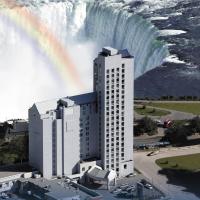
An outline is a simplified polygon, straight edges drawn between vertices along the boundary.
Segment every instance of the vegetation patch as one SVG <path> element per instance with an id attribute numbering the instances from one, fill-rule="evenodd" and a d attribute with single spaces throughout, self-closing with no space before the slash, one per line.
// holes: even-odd
<path id="1" fill-rule="evenodd" d="M 138 106 L 133 109 L 138 113 L 138 114 L 148 116 L 148 115 L 153 116 L 164 116 L 170 114 L 170 112 L 168 111 L 163 110 L 159 109 L 152 108 L 144 106 L 140 107 L 142 106 L 138 107 Z"/>
<path id="2" fill-rule="evenodd" d="M 163 158 L 156 160 L 156 164 L 162 168 L 163 169 L 169 169 L 186 170 L 192 172 L 196 172 L 200 170 L 200 153 L 199 153 L 197 154 L 196 154 L 180 156 L 173 157 Z"/>
<path id="3" fill-rule="evenodd" d="M 149 105 L 155 107 L 168 109 L 173 110 L 189 113 L 195 114 L 196 115 L 200 115 L 200 103 L 194 102 L 188 103 L 180 102 L 182 103 L 170 102 L 159 102 L 161 103 L 156 102 L 152 102 L 147 105 Z"/>
<path id="4" fill-rule="evenodd" d="M 157 123 L 150 118 L 145 116 L 145 117 L 140 120 L 136 126 L 134 126 L 134 136 L 139 136 L 144 134 L 145 133 L 146 133 L 150 136 L 154 135 L 158 133 L 157 130 Z"/>
<path id="5" fill-rule="evenodd" d="M 0 165 L 7 165 L 17 163 L 21 163 L 28 160 L 28 136 L 19 136 L 13 139 L 9 142 L 4 142 L 2 145 L 1 143 L 0 152 Z"/>

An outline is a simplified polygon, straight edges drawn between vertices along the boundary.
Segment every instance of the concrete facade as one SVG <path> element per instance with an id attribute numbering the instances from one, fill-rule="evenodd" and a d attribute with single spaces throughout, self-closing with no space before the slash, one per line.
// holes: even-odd
<path id="1" fill-rule="evenodd" d="M 94 61 L 94 92 L 86 94 L 48 101 L 44 102 L 36 103 L 29 109 L 29 156 L 30 164 L 38 169 L 42 172 L 44 177 L 49 178 L 56 176 L 82 174 L 82 165 L 88 161 L 87 169 L 90 168 L 90 162 L 94 161 L 105 170 L 115 170 L 119 176 L 125 176 L 133 172 L 133 80 L 133 59 L 125 49 L 123 52 L 106 46 Z"/>
<path id="2" fill-rule="evenodd" d="M 102 164 L 103 169 L 112 169 L 116 171 L 119 176 L 125 176 L 133 172 L 133 57 L 125 50 L 121 51 L 108 47 L 103 49 L 103 50 L 99 55 L 94 61 L 94 89 L 97 93 L 98 104 L 99 120 L 99 134 L 101 138 L 99 142 L 99 148 L 101 152 L 101 156 Z"/>

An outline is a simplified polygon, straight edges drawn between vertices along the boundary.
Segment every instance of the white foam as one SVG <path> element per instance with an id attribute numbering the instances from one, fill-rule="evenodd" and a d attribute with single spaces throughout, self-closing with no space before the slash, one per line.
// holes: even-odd
<path id="1" fill-rule="evenodd" d="M 185 32 L 187 31 L 181 30 L 167 29 L 163 30 L 160 30 L 159 33 L 160 36 L 170 36 L 183 34 L 188 32 Z"/>
<path id="2" fill-rule="evenodd" d="M 166 62 L 180 64 L 185 64 L 185 61 L 180 60 L 177 56 L 178 55 L 171 55 L 167 57 L 167 59 L 166 57 L 164 61 Z"/>
<path id="3" fill-rule="evenodd" d="M 161 21 L 166 20 L 170 18 L 168 17 L 157 16 L 155 17 L 148 18 L 152 21 L 158 21 L 156 20 Z"/>

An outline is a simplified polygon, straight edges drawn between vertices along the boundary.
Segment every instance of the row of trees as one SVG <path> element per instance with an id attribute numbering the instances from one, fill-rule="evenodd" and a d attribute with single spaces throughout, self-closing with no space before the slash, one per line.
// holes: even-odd
<path id="1" fill-rule="evenodd" d="M 198 116 L 190 120 L 176 121 L 174 121 L 171 127 L 165 130 L 165 135 L 163 139 L 163 140 L 167 141 L 166 140 L 173 144 L 175 144 L 179 145 L 187 142 L 188 140 L 188 136 L 190 136 L 196 133 L 199 133 L 200 135 L 200 117 Z M 145 117 L 140 120 L 139 120 L 137 125 L 134 126 L 134 135 L 137 136 L 144 135 L 142 134 L 146 133 L 151 136 L 157 134 L 157 129 L 158 131 L 157 124 L 157 123 L 150 118 L 149 117 Z"/>
<path id="2" fill-rule="evenodd" d="M 155 97 L 145 97 L 137 98 L 136 96 L 135 100 L 159 100 L 174 101 L 172 100 L 177 101 L 198 101 L 200 100 L 200 96 L 189 96 L 191 95 L 185 96 L 179 96 L 165 95 L 167 96 Z"/>

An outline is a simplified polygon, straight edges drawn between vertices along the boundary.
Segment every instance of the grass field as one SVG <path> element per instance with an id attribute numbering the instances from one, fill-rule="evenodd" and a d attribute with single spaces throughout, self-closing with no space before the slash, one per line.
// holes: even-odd
<path id="1" fill-rule="evenodd" d="M 161 103 L 153 102 L 148 105 L 150 105 L 154 107 L 163 108 L 179 111 L 190 113 L 197 115 L 199 115 L 200 113 L 200 103 L 175 103 L 173 102 L 169 103 L 171 102 L 164 103 L 166 102 Z"/>
<path id="2" fill-rule="evenodd" d="M 147 107 L 143 109 L 144 108 L 139 107 L 135 107 L 134 109 L 138 114 L 148 116 L 148 115 L 153 116 L 164 116 L 170 114 L 170 112 L 158 109 L 149 108 Z"/>
<path id="3" fill-rule="evenodd" d="M 196 172 L 196 171 L 200 170 L 200 153 L 198 154 L 196 154 L 181 156 L 174 157 L 164 158 L 156 160 L 156 164 L 160 166 L 163 169 L 174 169 L 179 170 L 179 169 L 183 170 L 187 170 L 192 172 Z"/>

